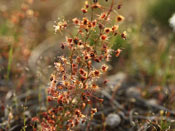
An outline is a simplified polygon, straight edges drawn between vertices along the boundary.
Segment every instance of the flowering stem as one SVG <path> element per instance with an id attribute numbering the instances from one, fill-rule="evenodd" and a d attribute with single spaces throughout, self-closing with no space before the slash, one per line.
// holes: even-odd
<path id="1" fill-rule="evenodd" d="M 113 9 L 114 4 L 114 0 L 112 0 L 112 2 L 109 10 L 105 19 L 106 21 L 112 11 Z"/>

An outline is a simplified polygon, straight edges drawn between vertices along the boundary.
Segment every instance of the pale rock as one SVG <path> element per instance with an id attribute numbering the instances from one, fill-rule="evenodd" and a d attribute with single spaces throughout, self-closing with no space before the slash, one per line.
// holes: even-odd
<path id="1" fill-rule="evenodd" d="M 154 105 L 152 106 L 157 105 L 158 105 L 158 101 L 155 99 L 151 99 L 146 102 L 150 105 Z"/>
<path id="2" fill-rule="evenodd" d="M 134 87 L 129 87 L 131 88 L 127 89 L 126 94 L 127 96 L 132 97 L 140 96 L 140 90 L 138 88 Z"/>
<path id="3" fill-rule="evenodd" d="M 117 114 L 112 113 L 108 115 L 105 122 L 106 122 L 106 125 L 113 128 L 117 127 L 121 122 L 121 119 L 119 115 Z"/>

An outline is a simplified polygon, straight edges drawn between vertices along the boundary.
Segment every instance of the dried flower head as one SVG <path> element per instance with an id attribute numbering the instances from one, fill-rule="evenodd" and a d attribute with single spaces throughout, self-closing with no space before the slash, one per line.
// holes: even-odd
<path id="1" fill-rule="evenodd" d="M 95 70 L 94 72 L 93 70 L 93 76 L 98 77 L 100 76 L 100 71 L 99 70 Z"/>
<path id="2" fill-rule="evenodd" d="M 63 19 L 62 21 L 56 22 L 56 24 L 52 27 L 54 27 L 55 33 L 59 31 L 61 32 L 63 30 L 67 28 L 67 22 Z"/>
<path id="3" fill-rule="evenodd" d="M 91 22 L 92 26 L 92 27 L 96 27 L 97 23 L 97 20 L 95 20 Z"/>
<path id="4" fill-rule="evenodd" d="M 124 17 L 120 15 L 118 15 L 116 20 L 118 21 L 116 22 L 122 22 L 124 19 Z"/>
<path id="5" fill-rule="evenodd" d="M 83 8 L 81 10 L 84 14 L 87 13 L 87 9 Z"/>
<path id="6" fill-rule="evenodd" d="M 102 34 L 100 38 L 102 38 L 100 39 L 104 41 L 108 39 L 108 36 L 104 34 L 103 36 Z"/>
<path id="7" fill-rule="evenodd" d="M 118 25 L 114 25 L 113 27 L 112 25 L 112 30 L 114 33 L 117 29 L 118 31 L 119 26 Z"/>
<path id="8" fill-rule="evenodd" d="M 125 39 L 126 39 L 127 34 L 125 30 L 121 35 L 122 38 Z"/>
<path id="9" fill-rule="evenodd" d="M 110 33 L 111 29 L 110 28 L 106 28 L 104 29 L 105 33 L 108 33 L 106 34 Z"/>
<path id="10" fill-rule="evenodd" d="M 81 24 L 80 23 L 80 20 L 78 18 L 74 18 L 73 20 L 72 18 L 73 23 L 77 25 Z"/>
<path id="11" fill-rule="evenodd" d="M 108 66 L 106 65 L 102 65 L 101 69 L 104 73 L 105 72 L 108 70 Z"/>
<path id="12" fill-rule="evenodd" d="M 122 50 L 121 49 L 117 49 L 116 54 L 116 56 L 117 58 L 120 54 Z"/>
<path id="13" fill-rule="evenodd" d="M 92 108 L 91 110 L 91 114 L 95 115 L 94 114 L 98 111 L 97 110 L 96 108 Z"/>

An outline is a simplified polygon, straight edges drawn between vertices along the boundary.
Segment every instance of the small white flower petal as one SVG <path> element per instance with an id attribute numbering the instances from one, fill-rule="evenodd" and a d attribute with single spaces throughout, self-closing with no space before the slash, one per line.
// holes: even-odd
<path id="1" fill-rule="evenodd" d="M 174 32 L 175 32 L 175 12 L 169 20 L 170 27 L 172 27 Z"/>

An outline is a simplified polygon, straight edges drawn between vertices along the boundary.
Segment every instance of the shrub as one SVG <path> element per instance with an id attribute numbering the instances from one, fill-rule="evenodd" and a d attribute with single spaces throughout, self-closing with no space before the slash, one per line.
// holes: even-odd
<path id="1" fill-rule="evenodd" d="M 80 123 L 83 123 L 88 120 L 91 120 L 97 111 L 97 107 L 94 107 L 95 103 L 102 103 L 104 99 L 101 99 L 95 96 L 96 91 L 103 89 L 97 85 L 97 81 L 101 75 L 107 72 L 108 66 L 102 63 L 105 61 L 109 61 L 113 52 L 118 57 L 122 50 L 118 48 L 115 50 L 112 49 L 113 45 L 109 41 L 114 37 L 119 36 L 123 39 L 126 39 L 126 32 L 119 32 L 119 25 L 124 19 L 124 17 L 118 14 L 116 15 L 117 10 L 120 9 L 120 5 L 117 5 L 118 9 L 114 11 L 116 4 L 115 0 L 111 0 L 109 7 L 104 7 L 110 3 L 106 0 L 106 2 L 104 5 L 96 0 L 88 0 L 90 1 L 85 1 L 85 5 L 81 10 L 83 14 L 83 19 L 76 18 L 72 19 L 72 24 L 69 23 L 63 19 L 56 22 L 56 26 L 54 24 L 55 32 L 61 32 L 62 35 L 63 30 L 67 30 L 72 25 L 75 27 L 76 32 L 75 34 L 69 33 L 70 35 L 66 37 L 66 41 L 60 44 L 63 50 L 68 49 L 70 53 L 61 55 L 58 60 L 55 64 L 56 71 L 52 74 L 50 79 L 51 81 L 50 87 L 48 90 L 48 100 L 51 104 L 47 111 L 43 113 L 42 120 L 41 124 L 42 130 L 70 130 Z M 101 63 L 101 67 L 97 68 L 93 65 L 96 63 Z M 115 18 L 115 25 L 112 25 L 111 22 Z M 83 112 L 89 107 L 88 113 Z M 106 82 L 104 79 L 104 85 Z"/>

